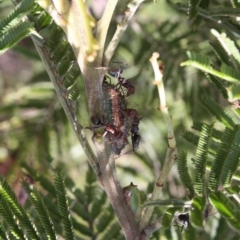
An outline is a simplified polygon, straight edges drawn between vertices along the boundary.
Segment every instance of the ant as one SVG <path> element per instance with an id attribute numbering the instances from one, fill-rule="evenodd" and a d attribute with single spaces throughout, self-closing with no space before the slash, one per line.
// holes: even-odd
<path id="1" fill-rule="evenodd" d="M 123 78 L 123 77 L 120 76 L 116 79 L 118 79 L 118 84 L 126 88 L 127 90 L 126 97 L 130 97 L 129 96 L 134 94 L 135 92 L 135 88 L 128 79 Z"/>
<path id="2" fill-rule="evenodd" d="M 117 69 L 118 68 L 99 67 L 95 69 L 101 69 L 105 70 L 108 69 L 108 74 L 117 79 L 118 81 L 118 83 L 116 87 L 119 85 L 125 87 L 127 90 L 126 97 L 130 97 L 129 96 L 134 94 L 135 92 L 135 88 L 128 79 L 125 78 L 121 76 L 122 73 L 127 66 L 127 64 L 124 64 L 124 65 Z"/>
<path id="3" fill-rule="evenodd" d="M 117 131 L 114 127 L 114 126 L 106 124 L 103 124 L 99 118 L 95 117 L 91 117 L 91 121 L 96 127 L 100 127 L 102 126 L 104 128 L 105 132 L 103 136 L 106 136 L 107 133 L 111 133 L 116 139 L 120 138 L 124 135 L 123 134 L 121 131 Z"/>
<path id="4" fill-rule="evenodd" d="M 130 130 L 132 135 L 131 139 L 132 139 L 133 150 L 138 149 L 139 145 L 141 141 L 141 137 L 138 133 L 139 129 L 139 125 L 141 118 L 138 117 L 138 113 L 137 110 L 133 109 L 126 109 L 125 112 L 127 116 L 133 120 L 132 123 L 131 130 Z"/>
<path id="5" fill-rule="evenodd" d="M 110 133 L 110 136 L 114 136 L 112 137 L 114 138 L 110 137 L 110 140 L 114 140 L 111 142 L 112 150 L 113 150 L 115 154 L 120 155 L 121 151 L 125 146 L 128 142 L 122 131 L 118 131 L 113 125 L 107 124 L 103 124 L 99 118 L 95 117 L 91 117 L 91 122 L 95 125 L 95 129 L 97 127 L 103 127 L 105 131 L 105 132 L 103 135 L 103 137 Z"/>
<path id="6" fill-rule="evenodd" d="M 139 147 L 141 140 L 141 136 L 138 134 L 133 134 L 131 138 L 132 141 L 133 151 L 139 148 Z"/>
<path id="7" fill-rule="evenodd" d="M 175 222 L 177 225 L 178 228 L 180 224 L 181 225 L 180 232 L 180 233 L 184 230 L 182 229 L 186 229 L 190 223 L 190 219 L 189 214 L 188 212 L 184 212 L 177 214 L 174 218 Z"/>

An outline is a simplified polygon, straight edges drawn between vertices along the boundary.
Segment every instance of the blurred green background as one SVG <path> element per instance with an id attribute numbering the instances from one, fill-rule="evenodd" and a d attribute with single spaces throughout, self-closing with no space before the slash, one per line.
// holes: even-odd
<path id="1" fill-rule="evenodd" d="M 116 158 L 120 181 L 123 187 L 133 182 L 142 192 L 149 193 L 155 179 L 159 174 L 167 149 L 167 129 L 161 113 L 158 109 L 159 101 L 157 89 L 153 84 L 154 76 L 149 59 L 153 52 L 159 52 L 164 63 L 164 81 L 168 107 L 171 115 L 177 142 L 178 151 L 188 151 L 190 158 L 196 148 L 184 140 L 181 135 L 192 126 L 193 119 L 211 122 L 212 119 L 199 103 L 198 99 L 201 94 L 207 94 L 224 106 L 229 105 L 208 81 L 204 74 L 191 67 L 180 67 L 180 63 L 187 59 L 186 50 L 193 50 L 209 55 L 212 51 L 209 44 L 211 37 L 209 28 L 204 21 L 197 29 L 193 28 L 187 18 L 187 14 L 178 10 L 175 5 L 176 1 L 159 1 L 155 4 L 151 1 L 145 1 L 141 5 L 124 35 L 115 53 L 113 60 L 127 63 L 128 67 L 122 74 L 125 78 L 130 78 L 132 83 L 136 88 L 135 94 L 128 99 L 128 106 L 136 108 L 142 118 L 140 125 L 140 133 L 142 137 L 142 142 L 139 149 L 133 153 L 128 153 L 132 149 L 130 145 L 122 151 L 122 155 Z M 49 78 L 30 38 L 26 38 L 11 50 L 0 56 L 0 174 L 8 178 L 18 193 L 19 189 L 18 180 L 25 174 L 20 162 L 26 162 L 33 168 L 38 170 L 39 174 L 52 175 L 52 169 L 56 168 L 68 174 L 80 188 L 84 185 L 85 174 L 88 168 L 88 163 L 83 151 L 68 123 Z M 169 174 L 168 181 L 163 193 L 163 198 L 186 198 L 187 192 L 182 186 L 179 179 L 176 166 L 174 166 Z M 90 123 L 83 81 L 79 79 L 78 84 L 81 90 L 81 96 L 77 103 L 77 110 L 79 118 L 83 126 L 88 127 Z M 100 18 L 105 1 L 88 1 L 89 10 L 96 19 Z M 124 10 L 121 0 L 115 13 L 108 35 L 110 41 Z M 4 17 L 13 7 L 12 1 L 6 0 L 0 4 L 0 17 Z M 208 233 L 202 234 L 211 230 L 207 225 L 205 230 L 199 230 L 199 239 L 207 239 Z M 211 1 L 214 6 L 230 6 L 230 1 L 220 1 Z M 91 142 L 92 131 L 86 130 L 86 134 Z M 191 161 L 188 165 L 191 169 Z"/>

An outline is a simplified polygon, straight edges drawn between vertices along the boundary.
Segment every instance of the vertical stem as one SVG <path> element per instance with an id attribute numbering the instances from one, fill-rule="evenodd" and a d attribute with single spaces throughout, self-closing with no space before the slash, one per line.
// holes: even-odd
<path id="1" fill-rule="evenodd" d="M 93 140 L 96 148 L 99 161 L 100 170 L 101 174 L 99 177 L 106 193 L 117 216 L 125 237 L 125 239 L 130 240 L 135 240 L 139 239 L 140 235 L 139 227 L 136 222 L 132 211 L 128 205 L 125 201 L 123 197 L 123 193 L 122 188 L 119 182 L 116 169 L 114 155 L 111 151 L 109 147 L 104 139 L 95 137 L 94 135 Z"/>
<path id="2" fill-rule="evenodd" d="M 164 85 L 162 78 L 163 78 L 163 72 L 160 70 L 164 68 L 163 64 L 159 64 L 157 61 L 159 54 L 154 52 L 150 60 L 152 64 L 155 75 L 155 79 L 154 83 L 158 88 L 160 103 L 160 105 L 159 109 L 162 113 L 164 117 L 167 126 L 168 132 L 168 147 L 163 167 L 160 175 L 157 180 L 155 184 L 155 187 L 151 197 L 150 200 L 155 200 L 159 198 L 164 184 L 165 184 L 168 175 L 170 171 L 172 166 L 177 158 L 177 155 L 176 142 L 172 125 L 171 121 L 171 117 L 168 111 L 168 108 L 166 104 Z M 140 229 L 142 230 L 148 225 L 154 209 L 154 205 L 146 208 L 140 223 Z"/>

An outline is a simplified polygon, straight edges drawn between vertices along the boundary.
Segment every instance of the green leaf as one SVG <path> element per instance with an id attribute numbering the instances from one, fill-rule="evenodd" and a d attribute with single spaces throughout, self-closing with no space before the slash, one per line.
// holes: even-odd
<path id="1" fill-rule="evenodd" d="M 211 125 L 203 124 L 202 129 L 200 133 L 200 136 L 196 152 L 195 158 L 194 185 L 195 192 L 199 195 L 203 195 L 205 186 L 205 176 L 206 164 L 208 157 L 208 151 L 209 145 L 211 138 L 212 131 L 213 129 L 213 125 Z"/>
<path id="2" fill-rule="evenodd" d="M 213 75 L 227 81 L 234 83 L 240 84 L 240 80 L 239 82 L 240 77 L 240 73 L 236 70 L 233 68 L 226 66 L 228 65 L 222 64 L 221 71 L 219 71 L 215 69 L 212 67 L 208 57 L 206 56 L 201 55 L 194 52 L 188 52 L 188 54 L 189 58 L 191 59 L 182 63 L 181 62 L 181 66 L 192 66 L 197 68 L 205 72 Z"/>
<path id="3" fill-rule="evenodd" d="M 27 233 L 29 238 L 32 239 L 40 240 L 41 239 L 35 226 L 25 211 L 19 203 L 14 193 L 11 188 L 5 180 L 0 176 L 1 187 L 0 188 L 0 198 L 3 198 L 6 202 L 6 203 L 9 207 L 18 220 L 22 227 L 23 228 L 25 229 Z"/>
<path id="4" fill-rule="evenodd" d="M 225 161 L 224 162 L 221 178 L 221 182 L 223 185 L 225 187 L 229 185 L 233 175 L 236 171 L 238 167 L 239 163 L 240 153 L 240 126 L 237 126 L 234 130 L 235 135 L 232 141 L 231 147 L 227 149 L 229 149 L 228 154 Z"/>
<path id="5" fill-rule="evenodd" d="M 26 236 L 25 237 L 24 232 L 21 228 L 16 218 L 10 208 L 5 199 L 1 197 L 0 200 L 0 212 L 1 216 L 10 228 L 11 230 L 12 235 L 18 239 L 20 239 L 24 240 Z"/>
<path id="6" fill-rule="evenodd" d="M 104 209 L 104 211 L 96 220 L 96 227 L 98 231 L 99 232 L 103 232 L 110 224 L 114 219 L 114 215 L 112 210 L 108 209 Z"/>
<path id="7" fill-rule="evenodd" d="M 216 192 L 218 193 L 211 193 L 209 196 L 211 202 L 216 209 L 227 221 L 235 230 L 239 232 L 240 230 L 240 216 L 239 205 L 237 205 L 233 202 L 226 196 L 221 192 Z"/>
<path id="8" fill-rule="evenodd" d="M 201 228 L 203 223 L 203 210 L 206 203 L 206 201 L 205 197 L 197 196 L 195 197 L 194 197 L 192 202 L 190 214 L 190 221 L 193 226 L 197 228 Z"/>
<path id="9" fill-rule="evenodd" d="M 61 215 L 63 223 L 64 229 L 65 240 L 74 240 L 75 238 L 73 231 L 73 227 L 71 218 L 69 210 L 69 206 L 66 192 L 65 188 L 64 183 L 60 174 L 59 173 L 55 176 L 54 181 L 54 183 L 56 191 L 58 204 L 59 211 Z"/>
<path id="10" fill-rule="evenodd" d="M 0 238 L 3 240 L 10 240 L 10 239 L 7 232 L 3 227 L 3 226 L 0 225 Z"/>
<path id="11" fill-rule="evenodd" d="M 4 34 L 6 31 L 7 29 L 9 32 L 9 28 L 6 28 L 11 22 L 15 20 L 15 22 L 19 21 L 19 19 L 23 14 L 25 14 L 31 10 L 35 1 L 36 0 L 23 0 L 7 15 L 4 19 L 0 21 L 0 35 Z M 16 20 L 17 18 L 18 20 Z"/>
<path id="12" fill-rule="evenodd" d="M 236 169 L 236 164 L 239 160 L 238 159 L 239 152 L 238 148 L 239 148 L 237 144 L 239 140 L 238 131 L 238 126 L 233 129 L 226 128 L 222 136 L 221 141 L 218 148 L 214 159 L 212 164 L 210 173 L 209 178 L 209 189 L 212 191 L 216 191 L 218 188 L 218 184 L 219 186 L 221 176 L 222 176 L 222 180 L 225 184 L 229 183 L 230 180 L 233 174 Z M 226 158 L 228 163 L 226 164 L 225 165 Z M 234 161 L 231 164 L 230 161 Z M 237 140 L 234 139 L 237 138 Z"/>
<path id="13" fill-rule="evenodd" d="M 53 223 L 48 211 L 48 210 L 43 201 L 40 195 L 37 191 L 33 191 L 31 194 L 31 199 L 30 199 L 35 208 L 37 212 L 44 229 L 46 233 L 48 240 L 56 240 L 58 239 L 55 233 L 55 231 Z"/>
<path id="14" fill-rule="evenodd" d="M 12 28 L 7 32 L 0 37 L 0 54 L 4 53 L 7 50 L 15 45 L 21 40 L 26 37 L 30 35 L 34 29 L 32 23 L 26 22 L 20 22 L 20 23 Z"/>
<path id="15" fill-rule="evenodd" d="M 162 227 L 167 228 L 169 228 L 171 225 L 174 218 L 175 214 L 178 209 L 176 208 L 169 208 L 164 214 L 162 218 Z"/>
<path id="16" fill-rule="evenodd" d="M 192 180 L 189 174 L 188 168 L 187 165 L 187 153 L 185 152 L 181 152 L 178 157 L 177 164 L 178 162 L 178 171 L 181 181 L 185 187 L 189 190 L 190 194 L 189 198 L 191 199 L 193 198 L 195 194 Z"/>
<path id="17" fill-rule="evenodd" d="M 214 116 L 224 125 L 227 127 L 232 128 L 237 124 L 239 123 L 239 120 L 236 115 L 234 116 L 233 112 L 229 111 L 225 109 L 217 103 L 210 98 L 206 96 L 202 96 L 200 100 L 201 104 Z"/>

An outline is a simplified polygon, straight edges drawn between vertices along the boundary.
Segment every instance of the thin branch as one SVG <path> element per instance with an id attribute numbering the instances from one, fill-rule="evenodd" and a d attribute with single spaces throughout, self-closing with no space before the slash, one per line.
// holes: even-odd
<path id="1" fill-rule="evenodd" d="M 154 84 L 157 85 L 159 94 L 160 104 L 159 110 L 161 111 L 164 117 L 167 126 L 168 132 L 168 147 L 163 167 L 160 175 L 157 180 L 155 184 L 155 187 L 151 197 L 150 200 L 154 200 L 159 199 L 160 195 L 161 192 L 171 168 L 176 160 L 177 156 L 176 142 L 172 125 L 171 121 L 171 117 L 168 111 L 168 108 L 166 104 L 164 85 L 163 80 L 162 82 L 163 74 L 161 70 L 162 68 L 163 70 L 163 64 L 158 64 L 157 60 L 159 56 L 159 54 L 154 52 L 150 60 L 150 61 L 154 70 L 155 75 L 155 79 Z M 140 223 L 140 230 L 143 230 L 148 224 L 152 215 L 155 206 L 151 206 L 146 208 Z"/>
<path id="2" fill-rule="evenodd" d="M 139 6 L 144 0 L 132 0 L 128 5 L 128 7 L 125 12 L 125 16 L 123 17 L 121 22 L 118 25 L 115 33 L 105 52 L 104 61 L 103 67 L 104 66 L 108 66 L 109 61 L 110 61 L 115 51 L 117 46 L 121 39 L 123 35 L 131 20 Z"/>
<path id="3" fill-rule="evenodd" d="M 76 6 L 77 5 L 81 15 L 82 15 L 82 21 L 83 27 L 85 31 L 86 40 L 87 44 L 88 48 L 87 46 L 88 61 L 92 62 L 95 58 L 97 54 L 96 50 L 100 49 L 99 48 L 99 46 L 96 40 L 93 36 L 92 31 L 92 27 L 95 27 L 95 19 L 92 18 L 87 12 L 85 4 L 83 1 L 84 0 L 77 0 L 76 2 Z"/>
<path id="4" fill-rule="evenodd" d="M 102 58 L 103 57 L 104 47 L 105 47 L 106 39 L 113 13 L 114 13 L 118 0 L 110 0 L 112 1 L 108 1 L 101 19 L 99 21 L 97 25 L 97 34 L 96 34 L 99 45 L 99 54 Z"/>
<path id="5" fill-rule="evenodd" d="M 88 158 L 88 160 L 93 169 L 97 176 L 98 175 L 100 174 L 99 170 L 98 161 L 91 148 L 85 136 L 84 129 L 80 123 L 79 122 L 75 113 L 75 111 L 74 106 L 70 99 L 67 98 L 67 90 L 63 87 L 62 83 L 62 79 L 59 79 L 59 77 L 57 73 L 54 69 L 55 68 L 53 63 L 50 58 L 49 53 L 46 48 L 45 46 L 39 46 L 39 44 L 34 37 L 32 37 L 33 41 L 38 52 L 44 64 L 50 78 L 53 84 L 59 99 L 65 112 L 68 119 L 74 131 L 77 136 L 79 141 L 82 146 L 84 151 Z"/>
<path id="6" fill-rule="evenodd" d="M 166 123 L 168 131 L 168 145 L 170 148 L 174 148 L 176 147 L 176 143 L 174 135 L 174 131 L 172 125 L 172 120 L 170 115 L 168 111 L 168 108 L 166 102 L 165 92 L 163 80 L 162 81 L 163 75 L 163 69 L 161 72 L 161 68 L 165 68 L 164 67 L 162 63 L 160 63 L 160 67 L 157 61 L 160 55 L 157 53 L 153 53 L 152 57 L 150 60 L 151 63 L 154 71 L 155 77 L 155 79 L 154 84 L 157 85 L 159 94 L 160 105 L 159 109 L 162 113 Z"/>

